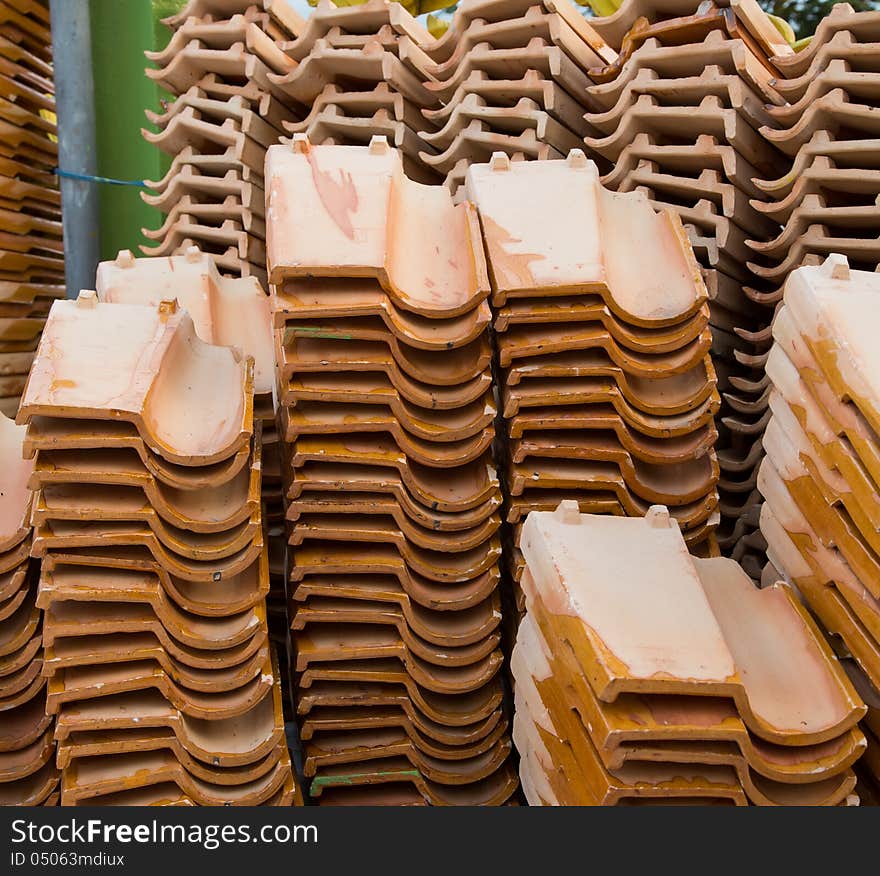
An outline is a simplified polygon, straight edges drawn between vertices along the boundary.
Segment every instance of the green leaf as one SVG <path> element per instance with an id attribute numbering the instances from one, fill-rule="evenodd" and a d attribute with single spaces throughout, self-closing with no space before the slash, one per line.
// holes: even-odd
<path id="1" fill-rule="evenodd" d="M 436 38 L 440 38 L 448 29 L 450 21 L 444 20 L 433 14 L 428 14 L 426 25 L 429 32 Z"/>
<path id="2" fill-rule="evenodd" d="M 791 45 L 795 44 L 796 38 L 795 33 L 791 26 L 782 18 L 771 13 L 768 13 L 768 18 L 783 38 Z"/>
<path id="3" fill-rule="evenodd" d="M 601 17 L 612 15 L 620 8 L 625 0 L 575 0 L 580 6 L 589 6 L 595 15 Z"/>

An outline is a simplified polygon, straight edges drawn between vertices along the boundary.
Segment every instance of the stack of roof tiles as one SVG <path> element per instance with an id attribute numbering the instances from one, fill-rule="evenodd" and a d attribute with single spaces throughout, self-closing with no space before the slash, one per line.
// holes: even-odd
<path id="1" fill-rule="evenodd" d="M 772 122 L 760 130 L 766 140 L 784 153 L 787 164 L 774 175 L 754 180 L 763 200 L 752 204 L 781 227 L 773 238 L 750 242 L 756 263 L 749 266 L 771 290 L 763 295 L 766 304 L 779 307 L 787 275 L 802 265 L 818 266 L 830 252 L 846 255 L 854 268 L 874 271 L 880 261 L 876 200 L 880 192 L 876 155 L 878 88 L 880 81 L 880 11 L 855 12 L 849 4 L 838 4 L 821 22 L 807 49 L 772 59 L 779 73 L 772 86 L 788 103 L 768 109 Z"/>
<path id="2" fill-rule="evenodd" d="M 37 606 L 38 567 L 30 558 L 32 536 L 31 523 L 32 493 L 27 483 L 34 464 L 25 459 L 22 450 L 25 430 L 0 413 L 0 444 L 4 465 L 0 481 L 0 805 L 54 805 L 58 800 L 59 774 L 55 766 L 55 748 L 52 717 L 46 711 L 46 679 L 42 672 L 43 664 L 41 612 Z"/>
<path id="3" fill-rule="evenodd" d="M 773 123 L 761 130 L 764 137 L 785 153 L 787 163 L 778 177 L 755 180 L 765 197 L 771 196 L 775 203 L 755 203 L 755 207 L 782 226 L 773 240 L 750 244 L 766 265 L 753 267 L 776 291 L 766 299 L 774 304 L 781 300 L 785 279 L 791 271 L 805 264 L 817 265 L 831 252 L 847 255 L 854 267 L 874 270 L 880 261 L 880 245 L 877 241 L 878 221 L 876 200 L 880 194 L 880 173 L 877 166 L 877 115 L 880 74 L 880 11 L 856 12 L 846 3 L 837 5 L 821 23 L 808 48 L 794 55 L 773 59 L 781 72 L 773 87 L 788 101 L 787 105 L 768 108 Z"/>
<path id="4" fill-rule="evenodd" d="M 424 87 L 442 102 L 442 108 L 423 112 L 440 130 L 424 136 L 435 154 L 423 151 L 421 160 L 444 175 L 447 187 L 456 195 L 461 190 L 468 165 L 486 161 L 498 150 L 515 159 L 564 158 L 572 148 L 583 146 L 582 138 L 593 130 L 584 120 L 589 69 L 613 63 L 617 56 L 568 0 L 462 0 L 444 37 L 425 50 L 432 60 L 426 71 L 430 76 Z"/>
<path id="5" fill-rule="evenodd" d="M 761 514 L 762 529 L 768 543 L 768 579 L 780 572 L 794 582 L 822 624 L 855 660 L 875 692 L 880 691 L 880 499 L 880 448 L 876 439 L 880 423 L 880 373 L 875 340 L 880 292 L 880 274 L 851 270 L 844 256 L 832 255 L 820 266 L 804 266 L 788 276 L 782 305 L 773 323 L 774 342 L 766 368 L 772 381 L 771 416 L 764 440 L 766 452 L 758 482 L 765 501 Z"/>
<path id="6" fill-rule="evenodd" d="M 867 715 L 860 726 L 866 737 L 867 745 L 865 754 L 858 765 L 858 771 L 859 781 L 857 787 L 857 791 L 862 801 L 867 804 L 876 806 L 880 805 L 880 694 L 875 690 L 870 688 L 862 693 L 868 708 Z"/>
<path id="7" fill-rule="evenodd" d="M 718 396 L 711 359 L 706 288 L 679 217 L 670 209 L 657 214 L 642 194 L 614 194 L 601 186 L 597 167 L 576 149 L 564 161 L 512 162 L 502 153 L 468 171 L 465 194 L 478 208 L 489 261 L 499 366 L 497 373 L 505 432 L 507 517 L 518 545 L 522 521 L 530 510 L 553 510 L 563 498 L 577 501 L 582 511 L 641 516 L 655 502 L 669 505 L 692 548 L 705 544 L 717 522 L 717 464 L 713 447 Z M 523 557 L 512 551 L 513 576 L 520 579 Z"/>
<path id="8" fill-rule="evenodd" d="M 596 83 L 587 90 L 586 100 L 592 107 L 585 120 L 598 132 L 586 138 L 587 147 L 615 165 L 602 181 L 617 191 L 644 191 L 655 206 L 672 208 L 680 214 L 703 268 L 710 293 L 714 359 L 723 403 L 719 414 L 720 512 L 719 543 L 723 551 L 740 561 L 753 578 L 759 577 L 763 561 L 763 543 L 758 528 L 757 468 L 761 457 L 761 435 L 768 419 L 766 381 L 763 366 L 770 343 L 769 326 L 772 315 L 765 296 L 773 287 L 766 282 L 748 242 L 774 239 L 779 225 L 749 199 L 769 199 L 751 180 L 780 174 L 787 165 L 777 146 L 759 132 L 776 127 L 773 105 L 785 103 L 774 87 L 778 69 L 770 59 L 793 51 L 753 0 L 725 3 L 627 1 L 614 16 L 590 19 L 595 30 L 621 52 L 616 63 L 589 73 Z"/>
<path id="9" fill-rule="evenodd" d="M 323 803 L 504 803 L 517 787 L 502 699 L 498 582 L 500 489 L 490 457 L 495 415 L 490 373 L 488 282 L 476 214 L 471 205 L 455 206 L 444 187 L 422 185 L 405 177 L 400 153 L 378 136 L 369 147 L 314 145 L 298 134 L 292 145 L 270 148 L 267 164 L 269 266 L 275 322 L 279 403 L 291 457 L 287 475 L 298 703 L 305 764 L 312 792 Z"/>
<path id="10" fill-rule="evenodd" d="M 271 633 L 282 656 L 288 652 L 286 601 L 282 560 L 274 555 L 284 550 L 284 512 L 281 481 L 281 453 L 275 417 L 273 394 L 275 377 L 269 300 L 256 278 L 221 277 L 211 257 L 191 246 L 182 256 L 135 259 L 130 251 L 120 252 L 115 261 L 102 263 L 98 268 L 96 288 L 100 301 L 157 306 L 164 300 L 176 299 L 190 314 L 199 338 L 210 344 L 236 347 L 254 359 L 254 418 L 260 422 L 262 519 L 270 560 L 269 624 Z M 286 661 L 281 661 L 282 674 L 286 674 Z"/>
<path id="11" fill-rule="evenodd" d="M 199 339 L 191 317 L 172 300 L 153 305 L 99 302 L 94 292 L 83 292 L 76 301 L 57 301 L 52 307 L 23 398 L 18 420 L 27 424 L 25 452 L 34 458 L 33 555 L 43 558 L 38 603 L 43 610 L 44 671 L 48 678 L 47 710 L 56 717 L 57 759 L 62 771 L 62 804 L 288 804 L 296 794 L 284 734 L 279 683 L 267 637 L 265 604 L 269 573 L 260 517 L 260 447 L 253 420 L 253 359 L 229 347 L 212 346 Z M 104 295 L 123 300 L 124 294 L 107 282 Z"/>
<path id="12" fill-rule="evenodd" d="M 51 40 L 48 3 L 41 0 L 0 0 L 0 185 L 0 412 L 14 417 L 51 300 L 64 296 L 64 269 L 60 195 L 54 170 L 57 164 L 57 149 Z"/>
<path id="13" fill-rule="evenodd" d="M 880 692 L 873 687 L 869 679 L 853 659 L 845 654 L 839 658 L 857 692 L 867 707 L 867 712 L 859 726 L 866 739 L 865 753 L 853 767 L 858 779 L 856 789 L 861 805 L 880 806 Z M 767 566 L 768 576 L 775 573 L 772 563 Z M 831 643 L 835 645 L 836 640 L 832 638 Z"/>
<path id="14" fill-rule="evenodd" d="M 782 584 L 759 590 L 734 560 L 691 558 L 675 521 L 661 505 L 651 508 L 643 520 L 579 514 L 576 504 L 565 502 L 554 512 L 531 513 L 522 533 L 528 613 L 520 627 L 512 660 L 517 706 L 513 727 L 523 788 L 530 803 L 541 805 L 602 805 L 674 802 L 774 805 L 848 805 L 856 802 L 853 763 L 865 752 L 865 738 L 857 723 L 867 710 L 823 636 L 791 588 Z"/>
<path id="15" fill-rule="evenodd" d="M 303 107 L 302 120 L 284 124 L 290 134 L 305 134 L 313 144 L 367 145 L 373 136 L 385 136 L 401 153 L 407 175 L 424 183 L 443 181 L 440 172 L 423 160 L 422 153 L 433 155 L 436 151 L 425 137 L 437 127 L 422 115 L 422 109 L 440 108 L 440 100 L 425 87 L 432 61 L 425 52 L 436 42 L 433 36 L 397 2 L 370 0 L 363 4 L 337 7 L 329 0 L 321 1 L 296 39 L 280 46 L 294 67 L 287 75 L 270 77 L 290 100 Z"/>
<path id="16" fill-rule="evenodd" d="M 159 128 L 159 133 L 143 132 L 146 139 L 174 158 L 164 179 L 147 184 L 159 194 L 142 196 L 167 215 L 160 229 L 143 232 L 158 245 L 140 247 L 146 255 L 165 256 L 182 253 L 193 244 L 214 255 L 221 272 L 234 276 L 254 276 L 265 282 L 265 232 L 263 171 L 266 149 L 283 135 L 283 123 L 297 117 L 285 96 L 271 81 L 272 74 L 286 73 L 293 64 L 275 43 L 291 37 L 290 27 L 300 27 L 301 21 L 282 0 L 263 0 L 267 11 L 245 0 L 190 0 L 180 13 L 164 21 L 175 33 L 164 51 L 145 53 L 159 69 L 147 69 L 147 75 L 176 98 L 161 114 L 147 112 L 148 119 Z"/>

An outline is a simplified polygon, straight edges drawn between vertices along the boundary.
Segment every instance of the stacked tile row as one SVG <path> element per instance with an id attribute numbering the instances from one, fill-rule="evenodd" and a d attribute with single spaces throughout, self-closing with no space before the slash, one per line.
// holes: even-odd
<path id="1" fill-rule="evenodd" d="M 338 7 L 329 0 L 321 0 L 296 39 L 279 45 L 293 67 L 287 74 L 271 77 L 274 84 L 286 94 L 287 99 L 302 107 L 301 120 L 284 124 L 289 135 L 303 134 L 315 145 L 368 145 L 373 136 L 383 136 L 400 151 L 406 172 L 411 178 L 426 183 L 439 183 L 444 178 L 439 170 L 423 159 L 423 155 L 434 156 L 438 150 L 426 138 L 438 127 L 423 115 L 422 110 L 440 109 L 441 101 L 424 85 L 431 77 L 432 60 L 425 52 L 436 42 L 429 32 L 397 2 L 370 0 L 364 4 Z"/>
<path id="2" fill-rule="evenodd" d="M 31 515 L 33 496 L 28 484 L 33 465 L 23 454 L 24 429 L 0 413 L 0 445 L 4 466 L 0 484 L 0 805 L 55 805 L 58 801 L 59 773 L 55 766 L 55 747 L 52 716 L 46 711 L 46 678 L 43 671 L 42 613 L 37 606 L 38 564 L 30 559 L 32 538 Z"/>
<path id="3" fill-rule="evenodd" d="M 48 677 L 47 712 L 54 716 L 58 766 L 62 769 L 61 805 L 288 805 L 297 795 L 285 742 L 279 682 L 267 635 L 265 597 L 268 587 L 268 563 L 261 526 L 259 424 L 254 425 L 253 359 L 230 347 L 212 346 L 199 339 L 193 319 L 172 300 L 155 305 L 110 302 L 125 299 L 113 271 L 141 275 L 136 267 L 113 267 L 103 283 L 106 302 L 90 291 L 52 306 L 22 401 L 18 420 L 28 425 L 23 448 L 33 461 L 33 554 L 43 560 L 37 604 L 43 611 L 43 673 Z M 144 293 L 132 279 L 134 300 Z"/>
<path id="4" fill-rule="evenodd" d="M 820 266 L 808 266 L 795 270 L 786 281 L 783 303 L 773 323 L 773 344 L 766 367 L 773 384 L 769 403 L 772 414 L 764 439 L 766 453 L 757 482 L 765 500 L 760 517 L 771 565 L 765 572 L 768 581 L 782 574 L 795 583 L 824 627 L 856 662 L 875 692 L 880 690 L 880 545 L 878 538 L 880 466 L 877 437 L 880 420 L 880 398 L 874 336 L 880 292 L 878 273 L 851 270 L 845 257 L 833 254 Z"/>
<path id="5" fill-rule="evenodd" d="M 0 413 L 14 417 L 51 301 L 64 295 L 64 266 L 60 194 L 55 169 L 58 161 L 49 7 L 45 0 L 1 0 L 0 5 L 0 187 Z"/>
<path id="6" fill-rule="evenodd" d="M 282 139 L 285 124 L 304 115 L 273 82 L 274 75 L 288 72 L 294 64 L 278 47 L 305 26 L 285 0 L 190 0 L 179 13 L 163 22 L 175 31 L 164 51 L 145 53 L 158 66 L 146 74 L 176 97 L 162 114 L 147 112 L 148 119 L 159 128 L 159 133 L 144 132 L 145 138 L 173 157 L 169 171 L 161 181 L 147 183 L 157 194 L 142 194 L 145 201 L 167 215 L 160 229 L 143 232 L 160 244 L 140 249 L 155 258 L 185 253 L 195 246 L 211 257 L 222 275 L 266 284 L 266 237 L 264 167 L 267 148 Z M 281 478 L 281 451 L 270 392 L 258 386 L 256 416 L 261 420 L 265 538 L 270 555 L 271 588 L 269 602 L 272 635 L 284 655 L 289 652 L 284 573 L 284 518 Z M 287 674 L 287 659 L 281 660 L 282 673 Z"/>
<path id="7" fill-rule="evenodd" d="M 501 449 L 506 491 L 506 520 L 512 527 L 511 572 L 520 579 L 524 562 L 517 550 L 523 521 L 529 512 L 553 510 L 561 500 L 574 500 L 583 512 L 643 516 L 653 503 L 667 504 L 691 547 L 704 549 L 717 522 L 718 466 L 713 448 L 716 433 L 713 418 L 719 404 L 715 374 L 709 353 L 711 342 L 706 288 L 679 217 L 670 209 L 657 214 L 643 194 L 614 194 L 601 185 L 597 166 L 575 149 L 565 160 L 517 163 L 498 153 L 489 164 L 470 167 L 466 180 L 466 197 L 478 207 L 490 270 L 498 364 L 497 379 L 501 402 Z M 633 258 L 633 242 L 638 241 L 638 258 Z"/>
<path id="8" fill-rule="evenodd" d="M 130 252 L 121 252 L 114 262 L 99 265 L 96 289 L 101 300 L 157 306 L 161 301 L 175 298 L 192 316 L 199 337 L 208 343 L 236 347 L 254 358 L 254 417 L 260 421 L 262 522 L 269 554 L 270 590 L 267 599 L 270 634 L 280 655 L 285 655 L 289 652 L 286 595 L 283 573 L 284 531 L 284 512 L 281 481 L 281 454 L 273 401 L 274 357 L 272 349 L 271 316 L 268 298 L 256 278 L 229 278 L 220 275 L 213 260 L 196 247 L 189 247 L 183 256 L 135 260 Z M 286 655 L 280 662 L 284 691 L 288 671 Z"/>
<path id="9" fill-rule="evenodd" d="M 425 88 L 443 103 L 439 110 L 424 109 L 424 116 L 439 128 L 436 132 L 424 137 L 436 153 L 422 152 L 421 160 L 443 174 L 449 190 L 461 198 L 465 174 L 471 164 L 485 162 L 497 151 L 515 160 L 564 158 L 571 149 L 583 146 L 583 137 L 596 131 L 582 118 L 588 104 L 589 69 L 613 63 L 617 57 L 569 0 L 466 0 L 459 5 L 446 34 L 425 50 L 431 59 Z"/>
<path id="10" fill-rule="evenodd" d="M 831 252 L 845 255 L 855 268 L 874 270 L 880 260 L 880 250 L 875 239 L 878 225 L 875 200 L 880 192 L 875 158 L 878 127 L 874 119 L 878 104 L 876 93 L 880 77 L 880 11 L 855 13 L 849 4 L 837 4 L 821 24 L 808 48 L 790 57 L 773 59 L 782 72 L 773 87 L 788 101 L 784 106 L 768 108 L 773 124 L 762 129 L 761 134 L 785 154 L 784 173 L 755 180 L 768 203 L 753 203 L 756 208 L 782 227 L 772 240 L 750 244 L 761 264 L 752 267 L 774 290 L 765 299 L 775 306 L 782 298 L 784 283 L 790 272 L 803 265 L 818 265 Z"/>
<path id="11" fill-rule="evenodd" d="M 790 587 L 781 584 L 758 590 L 735 560 L 691 558 L 676 522 L 663 506 L 653 506 L 642 520 L 579 514 L 575 503 L 565 502 L 554 512 L 533 512 L 522 533 L 528 612 L 520 627 L 512 661 L 517 705 L 513 726 L 523 788 L 532 805 L 601 805 L 659 803 L 785 805 L 850 805 L 856 803 L 854 763 L 865 751 L 865 738 L 857 723 L 867 710 L 821 633 Z"/>
<path id="12" fill-rule="evenodd" d="M 786 165 L 774 175 L 755 179 L 762 200 L 753 202 L 753 206 L 778 225 L 778 232 L 771 238 L 748 242 L 754 253 L 750 269 L 760 276 L 767 290 L 761 297 L 766 305 L 779 308 L 787 275 L 802 265 L 817 266 L 832 252 L 847 256 L 853 267 L 873 271 L 880 262 L 876 233 L 878 226 L 875 201 L 879 192 L 875 157 L 877 128 L 873 119 L 877 106 L 876 88 L 880 78 L 880 12 L 855 12 L 849 4 L 841 3 L 822 21 L 809 46 L 800 52 L 772 58 L 779 73 L 773 85 L 786 104 L 767 108 L 773 120 L 760 133 L 785 155 Z M 768 350 L 772 339 L 765 331 L 764 344 Z M 769 381 L 765 381 L 765 393 L 769 391 Z"/>
<path id="13" fill-rule="evenodd" d="M 501 495 L 491 456 L 496 411 L 490 371 L 488 279 L 473 205 L 454 206 L 446 188 L 416 183 L 405 176 L 401 154 L 378 137 L 367 147 L 310 144 L 304 135 L 295 135 L 292 146 L 273 146 L 268 155 L 269 268 L 275 319 L 278 395 L 289 457 L 286 468 L 297 707 L 311 794 L 324 804 L 364 803 L 501 804 L 518 785 L 509 757 L 511 745 L 502 704 L 499 580 Z"/>
<path id="14" fill-rule="evenodd" d="M 617 61 L 604 69 L 589 71 L 596 84 L 586 90 L 592 108 L 585 118 L 598 133 L 586 138 L 586 145 L 614 165 L 602 182 L 618 191 L 643 191 L 657 208 L 671 208 L 680 215 L 705 273 L 710 295 L 713 354 L 723 403 L 718 415 L 721 513 L 718 541 L 723 552 L 738 560 L 756 580 L 764 563 L 763 542 L 758 527 L 759 495 L 755 486 L 761 455 L 761 438 L 767 419 L 767 382 L 763 367 L 769 347 L 769 324 L 773 314 L 765 299 L 769 287 L 749 243 L 774 239 L 779 230 L 776 220 L 762 212 L 760 201 L 768 198 L 752 181 L 766 173 L 776 176 L 786 168 L 784 156 L 764 132 L 776 126 L 773 107 L 785 103 L 775 86 L 779 71 L 770 58 L 792 50 L 755 3 L 707 4 L 684 3 L 654 4 L 628 0 L 613 17 L 590 19 L 596 31 L 621 50 Z"/>
<path id="15" fill-rule="evenodd" d="M 175 98 L 161 113 L 145 113 L 159 132 L 142 131 L 145 138 L 174 159 L 164 179 L 146 184 L 158 194 L 142 196 L 147 203 L 158 208 L 167 216 L 159 229 L 143 231 L 157 245 L 140 247 L 146 256 L 178 255 L 194 244 L 213 256 L 221 272 L 230 276 L 255 277 L 265 284 L 265 229 L 263 172 L 266 149 L 281 138 L 284 123 L 298 117 L 284 94 L 271 80 L 272 74 L 287 73 L 293 64 L 276 44 L 290 37 L 289 27 L 300 27 L 301 21 L 279 0 L 257 5 L 237 0 L 190 0 L 180 13 L 164 21 L 175 32 L 164 51 L 144 53 L 158 66 L 146 70 L 147 75 Z"/>
<path id="16" fill-rule="evenodd" d="M 583 117 L 589 68 L 610 63 L 617 57 L 568 0 L 477 0 L 460 3 L 449 30 L 437 40 L 398 3 L 376 0 L 357 5 L 336 7 L 330 0 L 322 0 L 296 39 L 280 47 L 296 66 L 288 74 L 272 76 L 272 81 L 305 110 L 302 121 L 285 124 L 290 134 L 305 133 L 314 144 L 367 145 L 372 136 L 385 136 L 402 154 L 407 175 L 421 182 L 445 183 L 458 200 L 462 197 L 465 170 L 472 163 L 485 161 L 498 150 L 515 159 L 560 158 L 582 143 L 583 136 L 591 131 Z"/>
<path id="17" fill-rule="evenodd" d="M 262 524 L 270 562 L 270 589 L 268 600 L 270 633 L 281 656 L 288 653 L 286 598 L 283 576 L 284 518 L 281 479 L 281 454 L 273 401 L 274 367 L 269 299 L 255 277 L 236 278 L 221 276 L 212 258 L 193 245 L 180 256 L 135 259 L 130 251 L 120 252 L 115 261 L 102 263 L 98 268 L 96 288 L 100 301 L 157 306 L 163 301 L 175 299 L 191 315 L 199 338 L 209 344 L 236 347 L 254 359 L 254 419 L 260 422 Z M 281 659 L 282 675 L 287 673 L 286 659 Z"/>

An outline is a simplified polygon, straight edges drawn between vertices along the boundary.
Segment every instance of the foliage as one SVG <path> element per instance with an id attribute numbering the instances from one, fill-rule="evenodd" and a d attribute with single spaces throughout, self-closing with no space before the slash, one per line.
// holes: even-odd
<path id="1" fill-rule="evenodd" d="M 835 4 L 842 0 L 757 0 L 768 13 L 783 21 L 775 23 L 784 35 L 789 36 L 785 23 L 790 26 L 797 38 L 804 38 L 812 35 L 822 18 L 829 13 Z M 448 21 L 458 4 L 453 0 L 398 0 L 413 15 L 441 12 L 429 21 L 429 28 L 439 34 L 444 30 L 444 22 Z M 613 14 L 626 0 L 575 0 L 585 15 L 603 16 Z M 847 0 L 856 12 L 880 8 L 880 0 Z M 183 0 L 153 0 L 154 7 L 168 10 L 162 15 L 171 15 L 182 4 Z M 337 6 L 359 5 L 367 0 L 334 0 Z M 310 5 L 315 6 L 319 0 L 308 0 Z M 699 0 L 694 0 L 694 10 L 699 4 Z"/>
<path id="2" fill-rule="evenodd" d="M 435 14 L 428 14 L 426 21 L 426 27 L 433 37 L 439 39 L 448 29 L 449 25 L 449 21 Z"/>
<path id="3" fill-rule="evenodd" d="M 822 18 L 829 13 L 835 4 L 837 0 L 759 0 L 760 5 L 769 13 L 787 21 L 799 38 L 809 37 L 813 34 Z M 869 0 L 847 0 L 856 12 L 880 8 L 880 3 Z"/>
<path id="4" fill-rule="evenodd" d="M 414 16 L 430 13 L 445 9 L 449 7 L 453 4 L 453 0 L 398 0 L 404 8 Z M 361 5 L 367 0 L 334 0 L 335 5 L 340 6 L 354 6 Z M 313 6 L 317 6 L 318 0 L 308 0 L 309 5 Z"/>
<path id="5" fill-rule="evenodd" d="M 172 16 L 179 12 L 185 4 L 186 0 L 152 0 L 154 20 L 158 21 L 164 18 Z"/>
<path id="6" fill-rule="evenodd" d="M 580 5 L 589 7 L 593 14 L 597 16 L 605 16 L 613 14 L 621 5 L 621 0 L 576 0 Z"/>

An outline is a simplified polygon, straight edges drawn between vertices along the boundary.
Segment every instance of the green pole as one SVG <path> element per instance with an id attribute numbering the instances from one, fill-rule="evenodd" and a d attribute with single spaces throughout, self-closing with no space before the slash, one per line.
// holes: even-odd
<path id="1" fill-rule="evenodd" d="M 126 180 L 159 179 L 164 173 L 161 152 L 142 139 L 141 128 L 149 126 L 143 112 L 147 108 L 159 110 L 159 92 L 154 83 L 145 76 L 144 69 L 148 64 L 142 52 L 155 48 L 157 32 L 151 0 L 90 0 L 98 159 L 98 175 Z M 142 201 L 138 187 L 100 184 L 101 259 L 112 259 L 120 249 L 130 249 L 139 255 L 138 245 L 144 241 L 140 228 L 158 228 L 162 221 L 162 214 Z"/>

